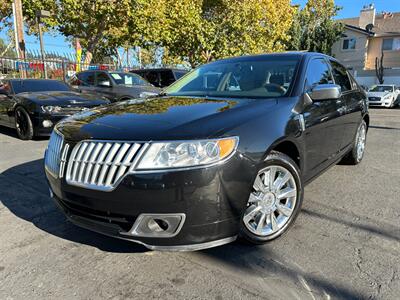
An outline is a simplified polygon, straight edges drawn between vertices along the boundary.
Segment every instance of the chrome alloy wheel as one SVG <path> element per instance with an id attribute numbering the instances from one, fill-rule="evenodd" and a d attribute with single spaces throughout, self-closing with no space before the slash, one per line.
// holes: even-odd
<path id="1" fill-rule="evenodd" d="M 366 140 L 366 132 L 367 132 L 365 123 L 362 123 L 359 128 L 357 134 L 357 159 L 359 162 L 362 158 L 365 150 Z"/>
<path id="2" fill-rule="evenodd" d="M 257 235 L 265 237 L 274 234 L 287 224 L 294 211 L 297 198 L 297 189 L 296 182 L 292 174 L 284 167 L 276 165 L 272 165 L 261 170 L 256 177 L 253 186 L 253 190 L 250 195 L 246 209 L 243 216 L 243 222 L 248 230 Z"/>

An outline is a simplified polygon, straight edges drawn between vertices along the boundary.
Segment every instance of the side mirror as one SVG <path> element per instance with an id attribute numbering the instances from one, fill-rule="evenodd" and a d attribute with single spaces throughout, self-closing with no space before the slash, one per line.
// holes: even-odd
<path id="1" fill-rule="evenodd" d="M 0 88 L 0 95 L 3 95 L 8 96 L 9 94 L 10 93 L 6 90 L 2 88 Z"/>
<path id="2" fill-rule="evenodd" d="M 340 98 L 341 94 L 341 88 L 339 85 L 331 84 L 320 84 L 322 85 L 317 85 L 308 93 L 311 99 L 314 101 L 334 100 Z"/>
<path id="3" fill-rule="evenodd" d="M 98 83 L 97 86 L 100 87 L 111 87 L 111 85 L 109 81 L 102 81 Z"/>

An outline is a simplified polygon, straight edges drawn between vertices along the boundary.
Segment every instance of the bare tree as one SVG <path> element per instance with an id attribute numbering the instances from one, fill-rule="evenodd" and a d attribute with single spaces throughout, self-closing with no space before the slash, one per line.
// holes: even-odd
<path id="1" fill-rule="evenodd" d="M 375 59 L 375 66 L 376 76 L 380 84 L 383 84 L 384 82 L 384 69 L 383 62 L 384 54 L 382 50 L 380 59 L 379 60 L 377 56 Z"/>

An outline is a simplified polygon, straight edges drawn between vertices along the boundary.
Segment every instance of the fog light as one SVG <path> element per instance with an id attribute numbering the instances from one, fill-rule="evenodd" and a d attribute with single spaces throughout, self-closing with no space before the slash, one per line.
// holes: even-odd
<path id="1" fill-rule="evenodd" d="M 179 213 L 181 214 L 143 214 L 139 215 L 131 229 L 127 232 L 121 232 L 121 234 L 125 235 L 145 237 L 156 237 L 160 238 L 165 237 L 165 238 L 172 237 L 177 235 L 181 229 L 184 223 L 185 219 L 185 214 Z"/>
<path id="2" fill-rule="evenodd" d="M 44 120 L 42 123 L 43 127 L 48 128 L 53 126 L 53 125 L 52 121 L 48 120 Z"/>

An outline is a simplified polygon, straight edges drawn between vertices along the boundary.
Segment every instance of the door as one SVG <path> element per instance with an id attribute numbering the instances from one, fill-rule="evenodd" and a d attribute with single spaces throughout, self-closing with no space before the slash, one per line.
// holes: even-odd
<path id="1" fill-rule="evenodd" d="M 340 149 L 341 141 L 339 130 L 341 119 L 343 106 L 342 99 L 331 99 L 333 100 L 315 101 L 306 107 L 303 113 L 305 124 L 305 128 L 304 132 L 305 136 L 306 154 L 306 170 L 310 178 L 317 174 L 323 169 L 328 166 Z M 323 58 L 314 58 L 308 64 L 306 72 L 305 93 L 310 92 L 316 85 L 333 84 L 333 78 L 327 61 Z"/>
<path id="2" fill-rule="evenodd" d="M 344 113 L 343 120 L 340 127 L 340 136 L 342 137 L 341 144 L 341 150 L 343 150 L 349 146 L 353 142 L 354 138 L 362 117 L 362 113 L 361 112 L 362 108 L 363 94 L 359 91 L 356 83 L 352 81 L 345 67 L 340 64 L 336 61 L 330 60 L 334 82 L 341 87 L 342 96 L 343 102 L 347 105 L 343 111 Z"/>
<path id="3" fill-rule="evenodd" d="M 1 89 L 0 98 L 0 124 L 8 126 L 12 125 L 10 124 L 11 120 L 9 115 L 10 109 L 11 108 L 13 103 L 12 98 L 12 93 L 10 84 L 7 80 L 3 85 L 0 85 L 0 91 Z"/>
<path id="4" fill-rule="evenodd" d="M 113 88 L 113 83 L 109 75 L 105 72 L 98 71 L 96 74 L 95 86 L 96 92 L 100 95 L 105 97 L 111 100 L 115 101 L 117 97 Z"/>
<path id="5" fill-rule="evenodd" d="M 86 71 L 84 72 L 83 72 L 76 74 L 76 76 L 79 80 L 80 86 L 79 84 L 78 88 L 81 92 L 86 93 L 84 92 L 94 93 L 95 76 L 95 72 L 93 71 Z"/>

